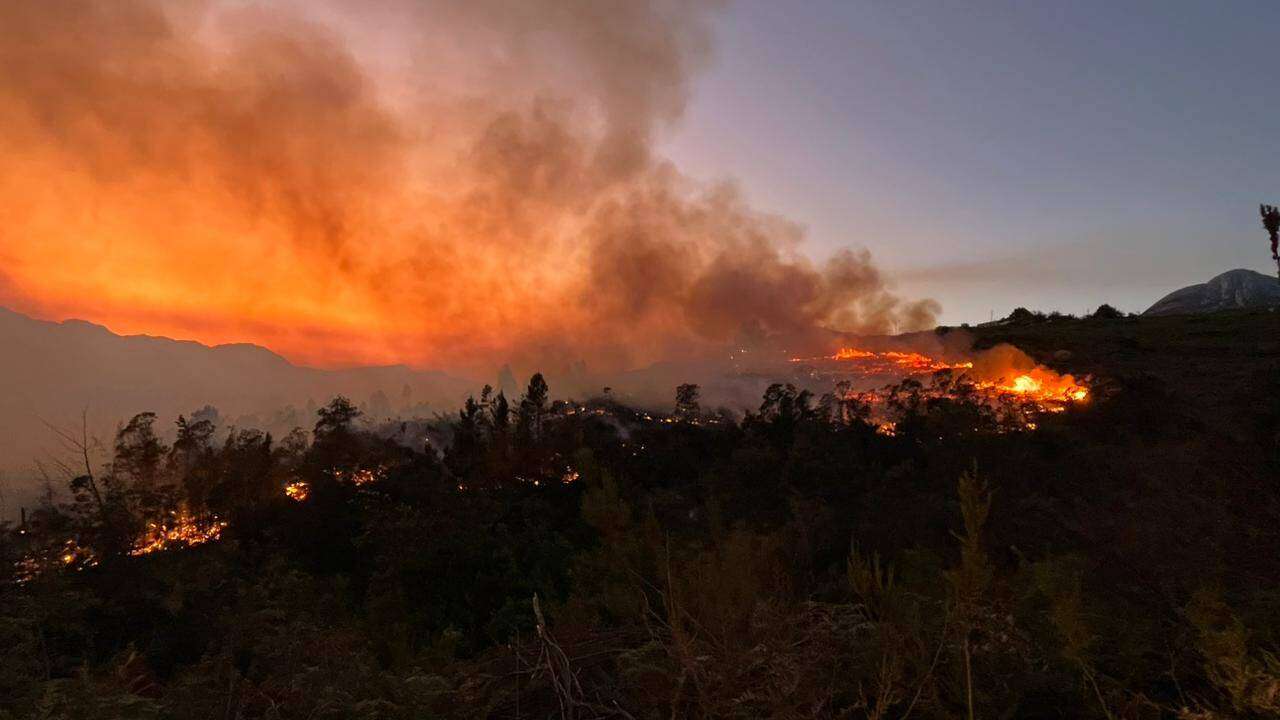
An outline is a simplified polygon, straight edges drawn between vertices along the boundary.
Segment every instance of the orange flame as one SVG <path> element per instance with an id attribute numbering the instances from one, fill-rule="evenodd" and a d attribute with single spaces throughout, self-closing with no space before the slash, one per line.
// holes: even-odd
<path id="1" fill-rule="evenodd" d="M 947 369 L 965 369 L 973 367 L 971 362 L 950 363 L 932 358 L 920 353 L 912 352 L 892 351 L 878 352 L 849 347 L 841 347 L 834 355 L 811 358 L 791 358 L 792 363 L 820 363 L 833 361 L 843 363 L 852 361 L 858 363 L 860 374 L 875 375 L 899 373 L 908 375 L 934 372 Z"/>
<path id="2" fill-rule="evenodd" d="M 944 371 L 955 371 L 960 380 L 973 386 L 980 401 L 994 405 L 1004 400 L 1013 400 L 1041 412 L 1061 412 L 1071 404 L 1087 401 L 1090 390 L 1071 375 L 1058 373 L 1040 365 L 1026 371 L 1011 369 L 1026 361 L 1025 355 L 1011 347 L 1002 352 L 988 353 L 981 356 L 983 362 L 975 364 L 974 360 L 946 361 L 915 352 L 903 351 L 878 352 L 843 346 L 833 355 L 814 358 L 793 358 L 791 362 L 803 362 L 822 369 L 837 377 L 874 378 L 890 375 L 901 377 L 921 376 Z M 881 406 L 886 398 L 882 391 L 854 393 L 873 407 Z M 881 418 L 877 426 L 878 431 L 887 435 L 893 434 L 893 422 Z M 1018 419 L 1022 427 L 1035 430 L 1036 425 L 1025 411 L 1019 413 Z M 945 387 L 923 389 L 925 393 L 946 393 Z"/>
<path id="3" fill-rule="evenodd" d="M 1017 375 L 1010 383 L 1003 380 L 978 383 L 979 389 L 998 393 L 1011 394 L 1035 401 L 1050 403 L 1083 402 L 1089 397 L 1089 391 L 1085 386 L 1078 384 L 1072 375 L 1060 375 L 1043 367 L 1038 367 L 1027 373 Z M 1062 404 L 1046 405 L 1044 409 L 1053 410 L 1063 410 Z"/>
<path id="4" fill-rule="evenodd" d="M 129 555 L 139 556 L 175 547 L 190 547 L 217 540 L 228 523 L 215 517 L 202 518 L 183 512 L 172 512 L 169 520 L 156 523 L 149 523 L 145 532 L 136 542 Z"/>
<path id="5" fill-rule="evenodd" d="M 308 483 L 304 481 L 295 481 L 286 485 L 284 489 L 284 493 L 288 498 L 297 502 L 304 502 L 309 496 L 310 492 L 310 488 Z"/>

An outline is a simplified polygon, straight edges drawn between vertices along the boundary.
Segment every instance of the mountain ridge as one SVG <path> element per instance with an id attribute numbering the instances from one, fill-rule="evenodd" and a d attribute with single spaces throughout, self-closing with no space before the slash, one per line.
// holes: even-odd
<path id="1" fill-rule="evenodd" d="M 59 321 L 43 320 L 0 306 L 0 339 L 7 351 L 0 354 L 0 473 L 9 476 L 9 485 L 21 491 L 36 462 L 57 453 L 57 444 L 46 423 L 79 429 L 83 413 L 90 434 L 108 442 L 119 423 L 140 412 L 156 412 L 159 427 L 167 430 L 179 414 L 190 414 L 208 405 L 217 409 L 224 426 L 254 427 L 280 434 L 296 426 L 311 427 L 313 409 L 341 393 L 364 405 L 376 420 L 409 408 L 420 414 L 454 409 L 479 383 L 437 370 L 416 370 L 402 365 L 325 369 L 297 365 L 268 348 L 249 343 L 209 344 L 150 335 L 120 335 L 97 323 L 78 319 Z"/>
<path id="2" fill-rule="evenodd" d="M 1186 314 L 1200 314 L 1226 310 L 1280 306 L 1280 281 L 1267 275 L 1249 269 L 1239 268 L 1224 272 L 1203 283 L 1187 286 L 1169 293 L 1157 301 L 1141 314 L 1147 316 Z"/>

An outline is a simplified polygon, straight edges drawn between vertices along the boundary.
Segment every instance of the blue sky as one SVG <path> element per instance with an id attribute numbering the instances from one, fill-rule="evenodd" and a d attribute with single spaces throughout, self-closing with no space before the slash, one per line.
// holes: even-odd
<path id="1" fill-rule="evenodd" d="M 1166 292 L 1238 266 L 1274 273 L 1257 213 L 1258 202 L 1280 203 L 1280 6 L 1261 2 L 864 2 L 739 0 L 720 19 L 713 67 L 697 79 L 687 116 L 666 142 L 666 150 L 687 173 L 706 179 L 736 179 L 757 208 L 782 214 L 808 226 L 810 255 L 820 258 L 845 245 L 868 247 L 905 296 L 933 296 L 943 303 L 945 322 L 981 321 L 1019 306 L 1077 312 L 1107 301 L 1126 310 L 1141 310 Z"/>

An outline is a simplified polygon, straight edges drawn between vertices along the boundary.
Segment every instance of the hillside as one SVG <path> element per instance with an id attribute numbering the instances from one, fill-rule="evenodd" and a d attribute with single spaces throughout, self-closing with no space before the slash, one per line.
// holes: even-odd
<path id="1" fill-rule="evenodd" d="M 79 320 L 47 323 L 0 307 L 0 342 L 6 350 L 0 356 L 0 373 L 5 391 L 0 392 L 0 470 L 9 476 L 10 493 L 23 485 L 33 462 L 47 455 L 53 439 L 44 421 L 64 426 L 79 425 L 81 413 L 87 412 L 91 434 L 110 439 L 117 424 L 142 411 L 154 411 L 166 426 L 180 413 L 188 414 L 209 404 L 217 409 L 224 423 L 286 432 L 293 425 L 309 426 L 315 421 L 307 413 L 340 393 L 366 405 L 378 392 L 387 398 L 387 410 L 411 406 L 441 408 L 454 406 L 474 384 L 440 372 L 420 372 L 401 366 L 324 370 L 297 366 L 265 348 L 244 344 L 209 346 L 159 337 L 118 335 L 101 326 Z"/>
<path id="2" fill-rule="evenodd" d="M 1273 312 L 1236 312 L 1211 315 L 1051 321 L 943 333 L 948 342 L 1012 343 L 1063 372 L 1092 376 L 1089 398 L 1025 418 L 1017 405 L 982 403 L 970 387 L 902 382 L 886 396 L 892 427 L 871 420 L 858 399 L 817 398 L 787 386 L 771 386 L 753 414 L 736 421 L 691 407 L 674 416 L 636 412 L 612 400 L 556 404 L 538 382 L 514 405 L 471 403 L 449 422 L 453 442 L 445 452 L 393 443 L 361 429 L 355 408 L 333 402 L 305 443 L 272 446 L 250 431 L 216 444 L 196 430 L 171 447 L 142 426 L 120 437 L 114 468 L 102 467 L 100 501 L 82 487 L 73 506 L 32 510 L 24 527 L 0 530 L 0 679 L 0 709 L 93 707 L 88 717 L 443 717 L 555 717 L 567 705 L 580 717 L 865 717 L 976 717 L 1272 718 L 1280 710 L 1275 548 L 1280 541 L 1280 337 Z"/>
<path id="3" fill-rule="evenodd" d="M 1142 314 L 1151 316 L 1160 315 L 1200 314 L 1232 310 L 1280 307 L 1280 280 L 1248 269 L 1235 269 L 1216 276 L 1207 282 L 1179 289 L 1160 299 Z"/>
<path id="4" fill-rule="evenodd" d="M 1109 320 L 1091 319 L 973 328 L 975 347 L 982 348 L 1010 342 L 1041 362 L 1062 371 L 1093 376 L 1104 391 L 1107 386 L 1139 383 L 1157 386 L 1187 405 L 1207 424 L 1226 427 L 1243 436 L 1251 433 L 1256 413 L 1275 412 L 1280 401 L 1280 312 L 1261 310 L 1241 310 L 1208 314 L 1176 316 L 1147 316 Z"/>

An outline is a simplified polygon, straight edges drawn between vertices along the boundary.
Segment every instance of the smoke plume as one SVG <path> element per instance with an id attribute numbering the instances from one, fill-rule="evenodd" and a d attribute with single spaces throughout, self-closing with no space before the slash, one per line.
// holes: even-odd
<path id="1" fill-rule="evenodd" d="M 732 186 L 697 184 L 655 153 L 655 143 L 682 117 L 694 75 L 708 62 L 717 3 L 615 0 L 287 2 L 115 0 L 48 0 L 0 4 L 0 294 L 0 303 L 44 317 L 82 317 L 122 330 L 215 342 L 246 341 L 266 345 L 297 361 L 325 365 L 393 362 L 469 368 L 585 362 L 597 369 L 621 369 L 664 358 L 698 357 L 729 344 L 825 331 L 871 332 L 928 327 L 939 309 L 934 301 L 904 302 L 891 293 L 866 252 L 849 250 L 818 266 L 805 258 L 798 225 L 751 209 Z"/>

